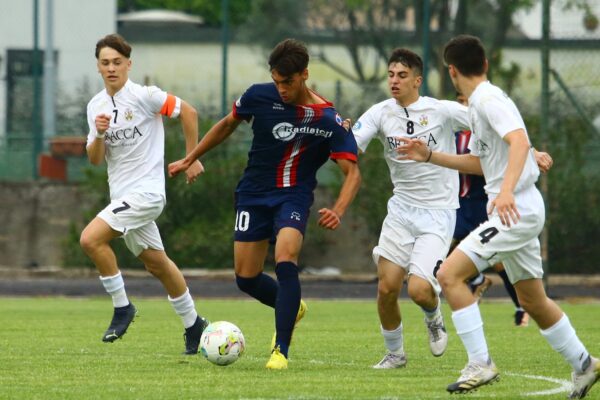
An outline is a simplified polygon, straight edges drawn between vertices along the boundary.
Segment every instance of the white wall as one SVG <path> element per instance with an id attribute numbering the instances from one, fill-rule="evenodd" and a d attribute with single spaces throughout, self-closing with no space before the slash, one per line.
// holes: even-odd
<path id="1" fill-rule="evenodd" d="M 59 52 L 57 70 L 57 88 L 61 93 L 70 94 L 86 79 L 94 84 L 93 89 L 100 89 L 102 83 L 97 81 L 94 53 L 95 43 L 103 36 L 116 31 L 117 0 L 54 0 L 54 48 Z M 0 100 L 0 137 L 5 136 L 6 100 L 6 65 L 7 49 L 33 49 L 33 0 L 0 0 L 0 56 L 2 60 L 0 64 Z M 39 0 L 39 48 L 44 49 L 46 45 L 46 0 Z"/>

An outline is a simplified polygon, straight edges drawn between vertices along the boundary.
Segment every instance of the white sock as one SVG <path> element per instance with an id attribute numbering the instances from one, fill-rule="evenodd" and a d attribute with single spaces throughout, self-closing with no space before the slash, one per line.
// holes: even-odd
<path id="1" fill-rule="evenodd" d="M 545 330 L 540 330 L 541 333 L 546 339 L 554 350 L 560 353 L 572 366 L 575 371 L 581 373 L 582 372 L 582 365 L 589 355 L 587 350 L 578 337 L 566 314 L 563 314 L 563 316 L 559 321 L 549 328 Z"/>
<path id="2" fill-rule="evenodd" d="M 403 327 L 401 322 L 400 324 L 396 329 L 392 330 L 386 330 L 381 326 L 381 332 L 384 338 L 384 343 L 387 350 L 392 353 L 399 354 L 404 354 L 403 345 Z"/>
<path id="3" fill-rule="evenodd" d="M 172 305 L 176 313 L 181 317 L 185 329 L 192 326 L 195 322 L 198 316 L 197 311 L 196 313 L 194 302 L 189 292 L 189 288 L 186 288 L 186 292 L 182 295 L 174 299 L 168 296 L 168 298 Z"/>
<path id="4" fill-rule="evenodd" d="M 104 277 L 100 276 L 100 279 L 106 291 L 111 295 L 114 307 L 125 307 L 130 303 L 126 294 L 124 286 L 124 282 L 122 276 L 120 272 L 113 276 Z"/>
<path id="5" fill-rule="evenodd" d="M 485 339 L 482 320 L 477 301 L 471 305 L 453 312 L 452 317 L 457 333 L 461 339 L 468 354 L 469 362 L 475 361 L 483 365 L 487 365 L 489 358 L 489 354 L 487 344 Z"/>
<path id="6" fill-rule="evenodd" d="M 439 297 L 437 299 L 437 303 L 436 307 L 432 310 L 428 310 L 422 307 L 421 307 L 427 319 L 430 320 L 434 319 L 439 313 L 440 311 L 440 302 L 441 304 Z"/>

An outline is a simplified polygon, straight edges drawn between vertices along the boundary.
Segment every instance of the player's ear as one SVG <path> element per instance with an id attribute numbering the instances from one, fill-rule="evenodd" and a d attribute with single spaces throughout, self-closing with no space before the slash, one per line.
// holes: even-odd
<path id="1" fill-rule="evenodd" d="M 421 76 L 417 76 L 415 79 L 415 88 L 420 88 L 422 84 L 423 80 L 423 77 Z"/>
<path id="2" fill-rule="evenodd" d="M 448 71 L 451 78 L 455 78 L 457 74 L 457 71 L 454 65 L 450 64 L 448 67 Z"/>
<path id="3" fill-rule="evenodd" d="M 129 72 L 131 69 L 132 63 L 131 59 L 127 59 L 127 68 Z"/>
<path id="4" fill-rule="evenodd" d="M 308 78 L 309 77 L 308 68 L 305 68 L 301 73 L 301 75 L 302 79 L 306 81 Z"/>
<path id="5" fill-rule="evenodd" d="M 484 73 L 487 74 L 489 65 L 488 62 L 487 57 L 484 61 Z"/>

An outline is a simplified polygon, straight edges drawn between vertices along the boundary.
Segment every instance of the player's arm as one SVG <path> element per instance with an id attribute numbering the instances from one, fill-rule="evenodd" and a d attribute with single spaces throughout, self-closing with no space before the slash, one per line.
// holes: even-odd
<path id="1" fill-rule="evenodd" d="M 520 128 L 506 134 L 503 139 L 509 146 L 508 161 L 499 194 L 491 201 L 488 213 L 491 213 L 495 207 L 501 220 L 504 225 L 510 227 L 511 221 L 517 223 L 520 217 L 520 215 L 517 209 L 514 197 L 514 190 L 522 173 L 527 158 L 530 150 L 530 145 L 526 134 L 524 130 Z"/>
<path id="2" fill-rule="evenodd" d="M 179 117 L 181 122 L 186 144 L 186 155 L 190 153 L 198 143 L 198 114 L 195 108 L 185 101 L 181 100 L 181 109 Z M 204 172 L 204 168 L 200 161 L 195 160 L 186 171 L 186 179 L 187 183 L 193 183 L 200 174 Z"/>
<path id="3" fill-rule="evenodd" d="M 359 189 L 361 181 L 360 171 L 356 162 L 345 159 L 336 159 L 337 164 L 345 175 L 344 182 L 337 199 L 334 205 L 331 209 L 327 208 L 323 208 L 318 211 L 320 215 L 318 223 L 322 227 L 333 230 L 337 228 L 340 225 L 342 217 L 351 203 Z"/>
<path id="4" fill-rule="evenodd" d="M 98 165 L 104 160 L 106 148 L 105 147 L 105 134 L 109 127 L 111 116 L 107 114 L 99 114 L 94 118 L 95 128 L 96 134 L 94 139 L 91 143 L 86 146 L 87 154 L 90 163 L 94 165 Z"/>
<path id="5" fill-rule="evenodd" d="M 234 130 L 238 127 L 242 120 L 234 117 L 233 113 L 229 113 L 229 114 L 216 123 L 204 136 L 198 144 L 187 154 L 185 158 L 169 164 L 168 169 L 169 176 L 172 177 L 183 171 L 187 170 L 191 164 L 203 155 L 222 142 L 233 133 Z"/>
<path id="6" fill-rule="evenodd" d="M 397 139 L 404 143 L 396 149 L 399 154 L 398 159 L 403 160 L 412 160 L 420 162 L 427 162 L 444 167 L 457 170 L 462 173 L 474 175 L 483 175 L 483 171 L 480 162 L 479 157 L 471 154 L 453 154 L 441 152 L 436 152 L 431 149 L 422 141 L 418 139 L 413 139 L 397 137 Z"/>

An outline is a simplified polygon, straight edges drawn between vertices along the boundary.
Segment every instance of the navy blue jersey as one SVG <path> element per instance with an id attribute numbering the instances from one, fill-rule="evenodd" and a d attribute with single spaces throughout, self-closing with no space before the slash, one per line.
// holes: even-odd
<path id="1" fill-rule="evenodd" d="M 357 146 L 353 134 L 342 127 L 342 120 L 331 103 L 312 105 L 291 105 L 283 103 L 273 83 L 253 84 L 233 105 L 233 116 L 251 122 L 254 135 L 248 157 L 248 164 L 235 192 L 258 197 L 265 198 L 287 194 L 307 195 L 312 199 L 312 192 L 317 184 L 316 171 L 329 159 L 346 159 L 357 162 Z"/>
<path id="2" fill-rule="evenodd" d="M 482 176 L 465 174 L 460 173 L 459 203 L 461 207 L 457 210 L 456 223 L 453 239 L 462 240 L 472 231 L 482 223 L 487 220 L 487 196 L 484 189 L 485 181 Z M 455 133 L 456 139 L 457 154 L 466 154 L 470 152 L 468 148 L 471 132 L 469 131 L 460 131 Z"/>
<path id="3" fill-rule="evenodd" d="M 461 173 L 459 174 L 460 180 L 459 199 L 465 198 L 478 199 L 487 201 L 487 197 L 484 188 L 486 182 L 482 176 L 474 175 L 470 175 Z M 460 131 L 455 133 L 456 141 L 457 154 L 465 154 L 470 153 L 468 146 L 471 135 L 471 131 Z"/>

